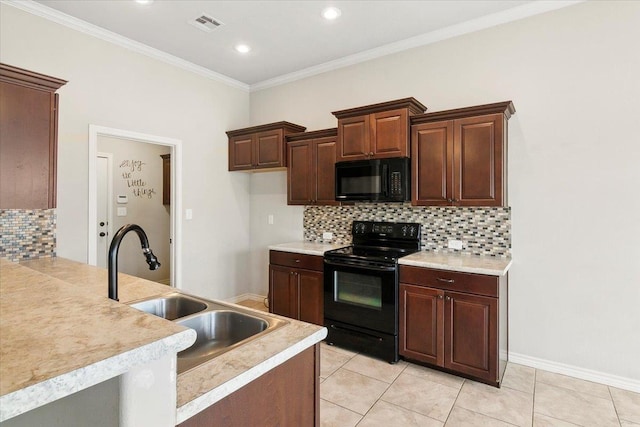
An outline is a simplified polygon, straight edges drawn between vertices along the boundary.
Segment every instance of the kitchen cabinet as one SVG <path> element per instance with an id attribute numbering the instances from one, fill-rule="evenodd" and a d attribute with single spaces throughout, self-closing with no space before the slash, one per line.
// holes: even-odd
<path id="1" fill-rule="evenodd" d="M 47 209 L 56 207 L 57 141 L 58 96 L 55 92 L 67 82 L 63 80 L 4 64 L 0 64 L 0 183 L 0 209 Z"/>
<path id="2" fill-rule="evenodd" d="M 515 111 L 512 101 L 425 114 L 412 117 L 411 136 L 412 180 L 412 204 L 427 206 L 431 205 L 474 206 L 505 206 L 507 202 L 507 121 Z"/>
<path id="3" fill-rule="evenodd" d="M 318 256 L 276 251 L 271 250 L 270 255 L 269 278 L 269 306 L 270 312 L 303 321 L 320 325 L 324 324 L 323 295 L 324 286 L 323 277 L 323 257 Z"/>
<path id="4" fill-rule="evenodd" d="M 287 205 L 337 205 L 335 198 L 335 161 L 337 128 L 287 135 Z"/>
<path id="5" fill-rule="evenodd" d="M 401 356 L 496 386 L 500 385 L 507 360 L 507 276 L 493 276 L 455 272 L 407 266 L 402 265 L 400 269 L 400 301 L 399 308 L 400 322 L 399 335 Z"/>
<path id="6" fill-rule="evenodd" d="M 162 199 L 163 197 L 163 205 L 170 205 L 171 203 L 170 199 L 171 191 L 171 154 L 164 154 L 160 156 L 162 158 L 163 184 Z"/>
<path id="7" fill-rule="evenodd" d="M 423 113 L 427 108 L 414 98 L 406 98 L 378 104 L 338 111 L 332 113 L 338 120 L 338 139 L 336 157 L 336 162 L 376 158 L 403 157 L 409 156 L 409 116 Z"/>
<path id="8" fill-rule="evenodd" d="M 235 130 L 227 131 L 228 139 L 229 171 L 246 171 L 266 169 L 282 168 L 286 166 L 286 150 L 284 137 L 289 134 L 302 132 L 307 128 L 285 121 Z"/>
<path id="9" fill-rule="evenodd" d="M 320 347 L 318 343 L 315 346 L 303 351 L 286 362 L 269 371 L 245 386 L 180 424 L 179 427 L 240 426 L 280 426 L 284 427 L 319 426 L 319 409 L 320 395 L 319 391 L 320 355 Z"/>

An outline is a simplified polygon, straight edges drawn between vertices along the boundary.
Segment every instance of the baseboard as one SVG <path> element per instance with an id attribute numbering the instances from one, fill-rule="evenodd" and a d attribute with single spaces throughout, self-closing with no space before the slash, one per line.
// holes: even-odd
<path id="1" fill-rule="evenodd" d="M 523 365 L 551 372 L 569 376 L 610 386 L 638 393 L 640 393 L 640 381 L 629 378 L 614 375 L 547 360 L 511 352 L 509 352 L 509 362 Z"/>
<path id="2" fill-rule="evenodd" d="M 246 293 L 237 296 L 225 299 L 225 301 L 233 303 L 237 303 L 241 301 L 248 300 L 263 302 L 266 297 L 262 295 L 250 293 Z"/>

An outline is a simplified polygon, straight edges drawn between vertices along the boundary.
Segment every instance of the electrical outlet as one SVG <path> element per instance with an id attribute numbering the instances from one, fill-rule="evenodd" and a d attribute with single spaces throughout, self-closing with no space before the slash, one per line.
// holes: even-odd
<path id="1" fill-rule="evenodd" d="M 185 212 L 185 219 L 188 220 L 192 220 L 193 216 L 193 214 L 192 209 L 186 209 Z"/>
<path id="2" fill-rule="evenodd" d="M 448 247 L 449 249 L 462 250 L 463 248 L 463 241 L 459 240 L 449 240 L 448 243 Z"/>
<path id="3" fill-rule="evenodd" d="M 332 240 L 333 236 L 333 233 L 331 232 L 323 232 L 322 237 L 323 240 L 328 241 Z"/>
<path id="4" fill-rule="evenodd" d="M 268 217 L 268 223 L 269 225 L 273 225 L 274 223 L 274 216 L 273 214 L 269 214 Z"/>

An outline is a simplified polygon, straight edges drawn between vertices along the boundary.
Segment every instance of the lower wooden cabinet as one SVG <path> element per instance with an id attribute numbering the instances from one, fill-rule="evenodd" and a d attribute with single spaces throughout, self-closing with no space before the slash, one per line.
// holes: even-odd
<path id="1" fill-rule="evenodd" d="M 324 324 L 323 299 L 323 258 L 319 256 L 307 255 L 276 251 L 270 251 L 269 284 L 269 310 L 273 313 L 303 321 L 320 325 Z"/>
<path id="2" fill-rule="evenodd" d="M 507 360 L 507 276 L 500 277 L 444 271 L 416 267 L 400 266 L 400 329 L 399 333 L 400 355 L 406 358 L 438 367 L 496 386 L 500 384 Z"/>
<path id="3" fill-rule="evenodd" d="M 316 344 L 265 374 L 199 413 L 180 424 L 179 427 L 249 426 L 280 427 L 306 427 L 319 426 L 319 403 L 320 345 Z"/>

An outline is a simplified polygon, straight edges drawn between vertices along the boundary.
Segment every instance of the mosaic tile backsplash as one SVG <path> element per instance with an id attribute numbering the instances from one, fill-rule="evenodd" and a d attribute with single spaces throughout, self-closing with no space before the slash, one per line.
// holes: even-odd
<path id="1" fill-rule="evenodd" d="M 332 244 L 351 244 L 351 225 L 354 220 L 385 221 L 390 222 L 416 222 L 422 224 L 422 250 L 438 252 L 454 252 L 503 257 L 511 257 L 511 224 L 509 207 L 488 207 L 484 208 L 468 207 L 416 207 L 409 204 L 359 203 L 351 206 L 305 206 L 303 219 L 304 231 L 304 240 L 314 242 L 324 242 L 322 236 L 323 232 L 333 232 Z M 448 249 L 448 240 L 462 240 L 465 245 L 462 250 Z"/>
<path id="2" fill-rule="evenodd" d="M 55 256 L 56 246 L 56 218 L 55 209 L 38 210 L 10 209 L 2 209 L 0 213 L 0 257 L 13 261 Z"/>

